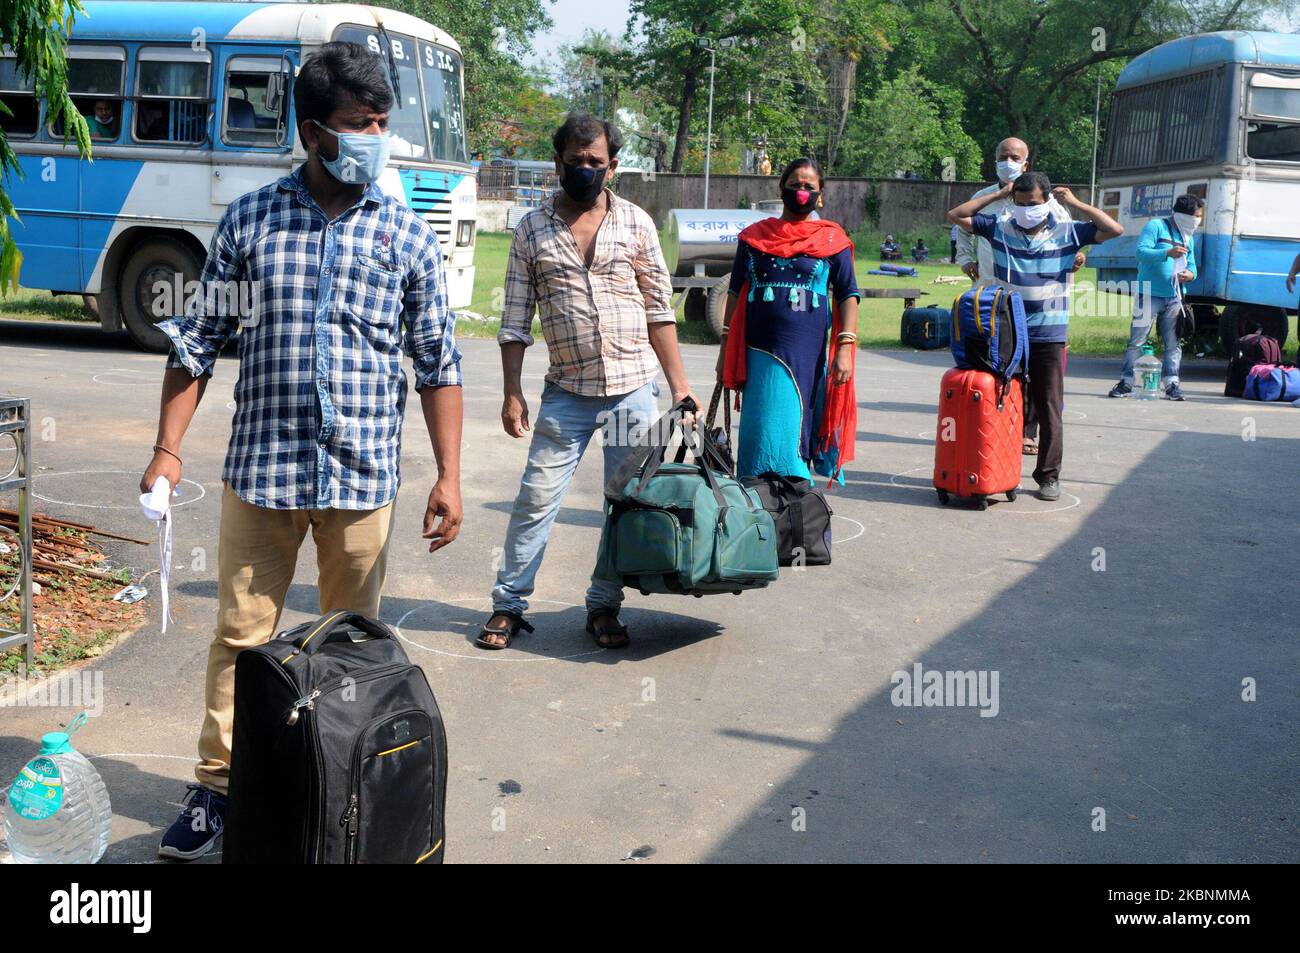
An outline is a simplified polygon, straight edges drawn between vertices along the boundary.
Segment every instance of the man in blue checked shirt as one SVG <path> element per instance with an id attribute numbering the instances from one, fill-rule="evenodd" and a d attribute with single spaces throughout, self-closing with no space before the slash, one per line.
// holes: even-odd
<path id="1" fill-rule="evenodd" d="M 149 490 L 160 475 L 175 487 L 182 476 L 181 443 L 223 345 L 238 332 L 240 371 L 235 387 L 236 408 L 223 476 L 217 629 L 209 651 L 205 689 L 207 713 L 199 740 L 199 765 L 183 812 L 161 840 L 160 856 L 189 860 L 208 852 L 222 829 L 230 761 L 235 656 L 241 649 L 266 642 L 275 632 L 303 539 L 310 527 L 318 554 L 320 611 L 348 608 L 377 617 L 399 478 L 400 437 L 407 390 L 402 354 L 409 355 L 439 474 L 423 516 L 423 534 L 435 552 L 455 540 L 462 518 L 459 453 L 462 423 L 461 375 L 437 234 L 419 216 L 375 185 L 388 157 L 388 116 L 393 100 L 380 59 L 354 43 L 328 43 L 304 63 L 293 87 L 298 129 L 309 159 L 291 174 L 230 204 L 214 235 L 201 279 L 203 288 L 219 290 L 187 305 L 185 316 L 160 323 L 174 349 L 165 372 L 157 442 L 140 486 Z M 232 303 L 249 297 L 219 291 L 250 283 L 253 313 L 240 315 Z"/>

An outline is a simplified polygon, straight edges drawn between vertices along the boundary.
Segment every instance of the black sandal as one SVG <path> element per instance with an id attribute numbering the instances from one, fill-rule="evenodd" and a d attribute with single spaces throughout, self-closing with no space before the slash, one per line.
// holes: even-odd
<path id="1" fill-rule="evenodd" d="M 485 623 L 474 643 L 481 647 L 490 650 L 498 650 L 508 648 L 514 636 L 521 630 L 532 633 L 535 628 L 523 618 L 521 614 L 509 612 L 493 612 L 492 617 L 503 616 L 509 621 L 504 628 L 493 628 Z M 504 636 L 505 642 L 494 642 L 485 640 L 488 635 L 497 636 Z"/>
<path id="2" fill-rule="evenodd" d="M 630 641 L 628 627 L 624 624 L 619 623 L 617 613 L 606 609 L 602 609 L 587 613 L 586 631 L 595 637 L 596 644 L 601 648 L 614 649 L 626 647 Z M 607 624 L 597 631 L 593 621 L 598 617 L 613 618 L 613 627 Z M 602 638 L 612 640 L 607 643 L 601 642 Z"/>

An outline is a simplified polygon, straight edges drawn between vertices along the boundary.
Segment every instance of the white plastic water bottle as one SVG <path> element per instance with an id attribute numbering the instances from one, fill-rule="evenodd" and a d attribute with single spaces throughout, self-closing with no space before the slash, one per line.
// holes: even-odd
<path id="1" fill-rule="evenodd" d="M 88 715 L 83 712 L 72 722 L 67 732 L 54 732 L 43 735 L 39 754 L 26 764 L 10 787 L 5 807 L 5 833 L 13 859 L 20 863 L 72 864 L 95 863 L 104 855 L 110 840 L 112 811 L 106 785 L 92 764 L 70 744 L 70 735 L 83 725 Z"/>
<path id="2" fill-rule="evenodd" d="M 1160 398 L 1161 370 L 1161 361 L 1154 356 L 1154 349 L 1152 345 L 1143 345 L 1142 354 L 1135 366 L 1135 384 L 1134 397 L 1143 400 L 1155 400 Z"/>

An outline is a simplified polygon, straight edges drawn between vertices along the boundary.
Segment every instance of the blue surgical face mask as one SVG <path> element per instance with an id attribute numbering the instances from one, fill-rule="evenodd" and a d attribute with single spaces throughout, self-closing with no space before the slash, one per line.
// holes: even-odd
<path id="1" fill-rule="evenodd" d="M 318 153 L 322 165 L 339 181 L 351 185 L 363 185 L 376 181 L 387 166 L 390 148 L 389 137 L 385 134 L 374 135 L 355 133 L 339 133 L 314 120 L 318 127 L 334 135 L 338 142 L 338 155 L 333 159 L 328 159 Z"/>
<path id="2" fill-rule="evenodd" d="M 1005 159 L 997 162 L 996 166 L 999 181 L 1005 183 L 1013 181 L 1019 177 L 1023 170 L 1023 164 L 1014 160 Z"/>

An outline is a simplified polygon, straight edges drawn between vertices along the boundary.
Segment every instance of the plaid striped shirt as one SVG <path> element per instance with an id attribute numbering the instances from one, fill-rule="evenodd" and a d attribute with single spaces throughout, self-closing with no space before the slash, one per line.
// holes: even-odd
<path id="1" fill-rule="evenodd" d="M 649 342 L 648 326 L 652 323 L 676 321 L 671 306 L 671 281 L 652 219 L 643 209 L 605 189 L 609 210 L 596 234 L 591 267 L 586 266 L 570 228 L 555 210 L 556 193 L 524 216 L 515 229 L 508 261 L 499 342 L 535 343 L 530 332 L 534 311 L 538 312 L 551 360 L 546 379 L 580 396 L 606 396 L 630 393 L 655 378 L 659 366 Z"/>
<path id="2" fill-rule="evenodd" d="M 184 368 L 196 377 L 209 374 L 224 344 L 238 331 L 240 370 L 234 391 L 236 407 L 222 479 L 247 503 L 274 509 L 374 510 L 395 498 L 400 480 L 400 436 L 407 390 L 402 353 L 413 357 L 416 388 L 461 384 L 460 354 L 454 340 L 454 316 L 448 309 L 445 273 L 436 233 L 418 215 L 372 184 L 352 207 L 331 221 L 310 195 L 301 169 L 230 204 L 214 235 L 200 281 L 204 294 L 188 294 L 184 315 L 159 323 L 174 348 L 167 367 Z M 221 294 L 222 289 L 238 289 L 245 296 Z"/>

